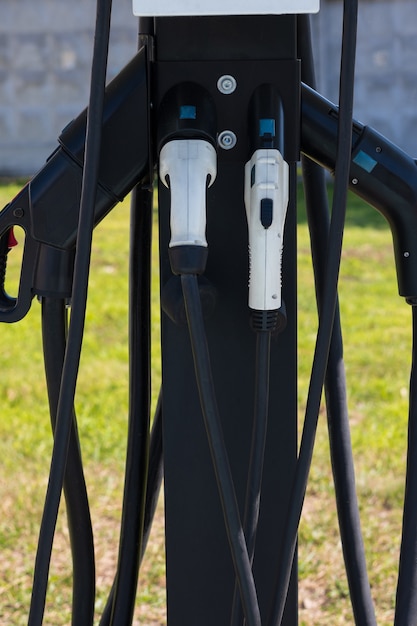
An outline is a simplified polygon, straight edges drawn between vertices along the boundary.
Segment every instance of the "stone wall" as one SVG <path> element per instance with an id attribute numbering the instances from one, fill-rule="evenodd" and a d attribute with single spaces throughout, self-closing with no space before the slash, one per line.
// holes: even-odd
<path id="1" fill-rule="evenodd" d="M 56 138 L 69 121 L 85 107 L 88 101 L 96 1 L 87 0 L 1 0 L 0 11 L 0 175 L 15 174 L 31 174 L 39 168 L 56 145 Z M 108 72 L 109 78 L 113 77 L 134 54 L 137 46 L 137 18 L 132 17 L 131 0 L 114 0 Z"/>
<path id="2" fill-rule="evenodd" d="M 96 0 L 0 0 L 0 174 L 31 174 L 39 168 L 56 145 L 56 138 L 64 126 L 87 105 L 88 97 Z M 362 122 L 372 125 L 411 154 L 417 155 L 417 0 L 360 0 L 356 82 L 355 115 Z M 321 0 L 321 12 L 312 18 L 319 91 L 337 103 L 341 31 L 341 0 Z M 130 0 L 114 0 L 109 65 L 109 79 L 135 54 L 137 37 L 137 20 L 133 17 Z"/>
<path id="3" fill-rule="evenodd" d="M 417 2 L 413 0 L 359 0 L 358 33 L 357 46 L 354 115 L 361 122 L 372 126 L 411 155 L 417 157 Z M 315 43 L 315 58 L 319 92 L 337 104 L 339 82 L 342 12 L 342 3 L 335 0 L 322 1 L 322 11 L 313 18 L 313 28 Z"/>

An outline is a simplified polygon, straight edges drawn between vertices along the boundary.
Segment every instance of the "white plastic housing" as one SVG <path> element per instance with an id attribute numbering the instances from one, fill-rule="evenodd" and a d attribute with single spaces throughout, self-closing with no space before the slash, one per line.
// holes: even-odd
<path id="1" fill-rule="evenodd" d="M 250 265 L 249 286 L 249 308 L 259 311 L 278 310 L 281 305 L 281 271 L 284 227 L 289 195 L 289 169 L 280 152 L 275 149 L 260 149 L 255 152 L 252 158 L 245 166 L 245 202 L 248 224 Z"/>
<path id="2" fill-rule="evenodd" d="M 217 156 L 214 148 L 208 141 L 196 139 L 183 139 L 171 141 L 164 145 L 160 154 L 159 173 L 162 181 L 171 191 L 171 209 L 170 213 L 171 235 L 170 247 L 187 245 L 207 247 L 206 234 L 206 189 L 215 181 L 217 170 Z"/>
<path id="3" fill-rule="evenodd" d="M 316 13 L 319 9 L 319 0 L 205 0 L 133 0 L 133 12 L 135 16 L 187 16 L 222 15 L 248 15 Z"/>

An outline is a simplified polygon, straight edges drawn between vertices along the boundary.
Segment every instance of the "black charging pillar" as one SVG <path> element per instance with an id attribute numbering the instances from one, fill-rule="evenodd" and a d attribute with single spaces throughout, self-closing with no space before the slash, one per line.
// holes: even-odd
<path id="1" fill-rule="evenodd" d="M 207 311 L 206 328 L 219 407 L 241 514 L 243 510 L 252 430 L 255 365 L 255 334 L 251 328 L 248 304 L 248 240 L 244 198 L 244 165 L 250 158 L 249 108 L 253 92 L 263 84 L 272 85 L 283 104 L 284 159 L 290 164 L 290 202 L 286 218 L 282 281 L 287 317 L 287 328 L 271 342 L 270 410 L 259 528 L 254 565 L 254 572 L 262 617 L 266 621 L 272 598 L 282 533 L 296 459 L 296 319 L 295 204 L 296 162 L 299 157 L 299 111 L 300 89 L 299 66 L 296 56 L 296 16 L 257 16 L 253 17 L 157 18 L 155 22 L 154 110 L 157 120 L 160 103 L 171 88 L 186 82 L 200 85 L 210 96 L 216 109 L 217 129 L 223 147 L 218 147 L 217 180 L 208 191 L 207 218 L 208 261 L 203 290 Z M 170 192 L 161 184 L 159 191 L 162 301 L 169 301 L 162 315 L 163 391 L 163 437 L 165 480 L 168 626 L 228 626 L 230 618 L 235 578 L 196 386 L 188 331 L 181 315 L 181 294 L 178 277 L 172 275 L 168 256 Z M 283 624 L 297 625 L 297 586 L 295 565 Z"/>

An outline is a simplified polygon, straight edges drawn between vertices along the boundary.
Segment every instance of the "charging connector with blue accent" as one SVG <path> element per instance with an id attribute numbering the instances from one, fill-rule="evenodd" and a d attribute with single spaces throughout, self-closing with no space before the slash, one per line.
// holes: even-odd
<path id="1" fill-rule="evenodd" d="M 245 167 L 245 204 L 248 223 L 250 263 L 249 290 L 249 307 L 255 311 L 277 311 L 281 306 L 281 265 L 283 245 L 283 234 L 289 194 L 288 171 L 288 165 L 278 150 L 266 148 L 256 151 Z"/>
<path id="2" fill-rule="evenodd" d="M 160 178 L 163 184 L 170 189 L 171 202 L 170 215 L 171 237 L 169 253 L 172 271 L 175 275 L 188 274 L 202 274 L 205 270 L 208 252 L 206 237 L 206 190 L 214 183 L 217 172 L 217 154 L 214 147 L 216 134 L 216 110 L 210 94 L 197 84 L 186 82 L 171 88 L 162 101 L 159 112 L 158 139 L 160 153 L 159 166 Z"/>

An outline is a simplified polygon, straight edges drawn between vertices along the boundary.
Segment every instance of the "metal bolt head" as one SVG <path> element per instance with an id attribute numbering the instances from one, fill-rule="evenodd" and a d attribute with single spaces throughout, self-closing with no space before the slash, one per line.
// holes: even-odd
<path id="1" fill-rule="evenodd" d="M 13 212 L 14 217 L 19 218 L 23 217 L 24 213 L 24 210 L 21 208 L 16 208 Z"/>
<path id="2" fill-rule="evenodd" d="M 218 139 L 218 144 L 222 149 L 227 150 L 233 149 L 237 142 L 237 138 L 234 132 L 230 130 L 224 130 L 219 134 Z"/>
<path id="3" fill-rule="evenodd" d="M 235 78 L 231 75 L 223 75 L 218 79 L 217 83 L 217 87 L 220 92 L 225 95 L 230 95 L 235 91 L 237 86 L 237 82 Z"/>

